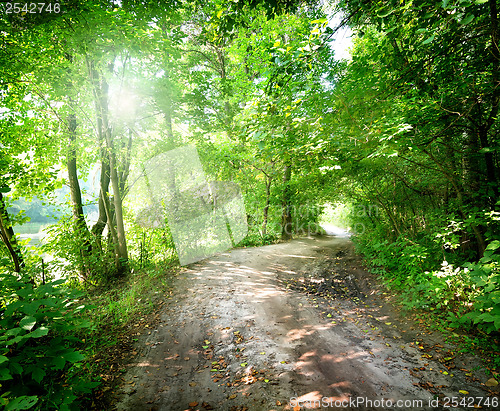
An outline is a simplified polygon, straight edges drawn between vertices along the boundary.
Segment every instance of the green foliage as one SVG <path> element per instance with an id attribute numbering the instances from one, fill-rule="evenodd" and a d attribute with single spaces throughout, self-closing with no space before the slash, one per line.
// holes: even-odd
<path id="1" fill-rule="evenodd" d="M 500 255 L 498 252 L 500 248 L 500 241 L 495 240 L 489 243 L 483 256 L 479 262 L 468 264 L 467 269 L 471 280 L 474 297 L 474 303 L 471 312 L 465 315 L 461 322 L 466 322 L 471 321 L 487 333 L 500 330 Z"/>
<path id="2" fill-rule="evenodd" d="M 496 240 L 489 244 L 483 258 L 478 263 L 468 263 L 461 267 L 455 267 L 444 260 L 440 265 L 436 256 L 442 255 L 436 243 L 416 244 L 403 239 L 393 242 L 373 240 L 364 242 L 358 237 L 356 241 L 359 250 L 363 252 L 374 269 L 381 277 L 389 288 L 401 293 L 401 302 L 406 309 L 419 309 L 441 313 L 450 325 L 456 327 L 476 327 L 486 333 L 497 332 L 500 328 L 500 255 L 496 252 L 500 247 L 500 243 Z"/>
<path id="3" fill-rule="evenodd" d="M 239 242 L 235 247 L 252 247 L 265 245 L 277 243 L 280 238 L 280 231 L 275 229 L 276 230 L 268 230 L 265 236 L 263 236 L 259 225 L 253 224 L 249 226 L 249 230 L 247 234 L 244 239 Z"/>
<path id="4" fill-rule="evenodd" d="M 64 286 L 64 280 L 53 281 L 36 287 L 27 276 L 19 277 L 11 273 L 3 273 L 0 277 L 0 295 L 2 310 L 0 321 L 0 381 L 3 390 L 0 400 L 6 410 L 38 409 L 43 410 L 63 410 L 78 409 L 79 396 L 89 393 L 97 384 L 78 372 L 85 357 L 75 348 L 79 345 L 81 336 L 93 325 L 81 316 L 88 308 L 81 301 L 82 293 Z"/>
<path id="5" fill-rule="evenodd" d="M 49 226 L 45 229 L 47 235 L 44 239 L 44 243 L 41 247 L 42 251 L 54 257 L 48 264 L 48 268 L 50 272 L 57 273 L 63 272 L 67 275 L 79 281 L 84 279 L 88 281 L 92 284 L 97 284 L 108 281 L 115 274 L 113 263 L 113 249 L 105 243 L 101 245 L 88 231 L 77 228 L 71 215 L 65 215 L 56 223 Z M 93 252 L 86 254 L 82 253 L 83 248 L 87 248 Z"/>
<path id="6" fill-rule="evenodd" d="M 169 228 L 166 224 L 162 227 L 144 227 L 131 224 L 128 233 L 131 250 L 131 257 L 137 267 L 141 269 L 150 267 L 161 264 L 167 266 L 178 263 L 178 259 L 172 235 Z"/>
<path id="7" fill-rule="evenodd" d="M 135 194 L 131 175 L 159 152 L 196 141 L 207 173 L 215 181 L 232 180 L 240 184 L 245 201 L 249 234 L 238 246 L 267 244 L 278 240 L 284 224 L 300 235 L 316 231 L 323 204 L 341 199 L 349 206 L 327 211 L 327 218 L 335 219 L 353 231 L 359 248 L 380 271 L 391 289 L 402 291 L 406 307 L 449 312 L 453 324 L 478 327 L 489 334 L 499 327 L 498 220 L 499 165 L 498 16 L 491 15 L 486 1 L 415 1 L 411 2 L 342 0 L 338 3 L 355 34 L 351 61 L 335 62 L 331 46 L 334 33 L 320 6 L 305 2 L 253 0 L 249 2 L 170 2 L 155 5 L 134 0 L 121 3 L 84 1 L 60 6 L 65 13 L 41 16 L 0 15 L 4 42 L 0 50 L 0 136 L 0 191 L 14 199 L 18 215 L 9 220 L 15 224 L 28 217 L 43 222 L 53 210 L 41 203 L 39 213 L 19 197 L 30 198 L 60 188 L 59 169 L 67 167 L 69 156 L 77 162 L 80 179 L 100 161 L 116 160 L 113 194 L 124 201 L 127 231 L 120 236 L 121 242 L 94 236 L 82 221 L 78 229 L 72 216 L 66 216 L 50 228 L 43 250 L 55 257 L 49 266 L 50 275 L 68 273 L 75 284 L 108 285 L 115 279 L 116 251 L 125 260 L 127 241 L 133 269 L 144 273 L 136 287 L 102 301 L 104 313 L 100 319 L 119 325 L 130 318 L 150 275 L 156 275 L 156 267 L 177 261 L 169 226 L 155 228 L 130 217 L 134 208 L 145 206 Z M 37 408 L 52 391 L 45 386 L 54 373 L 62 379 L 70 378 L 71 361 L 65 361 L 58 370 L 48 361 L 42 372 L 33 368 L 51 340 L 71 351 L 70 336 L 80 332 L 76 322 L 72 329 L 58 329 L 59 319 L 22 312 L 25 303 L 42 298 L 28 282 L 9 279 L 5 284 L 5 305 L 18 304 L 20 312 L 1 317 L 2 329 L 13 339 L 21 337 L 1 359 L 0 367 L 25 389 L 9 393 L 10 408 L 27 408 L 37 395 Z M 36 310 L 64 311 L 59 285 L 45 291 L 52 305 L 41 303 Z M 39 258 L 26 258 L 25 272 L 40 283 Z M 28 347 L 34 355 L 19 362 L 27 377 L 12 363 Z M 0 267 L 11 265 L 4 247 L 0 247 Z M 69 118 L 77 122 L 67 143 Z M 160 211 L 142 210 L 144 220 Z M 114 204 L 118 221 L 122 215 L 119 201 Z"/>

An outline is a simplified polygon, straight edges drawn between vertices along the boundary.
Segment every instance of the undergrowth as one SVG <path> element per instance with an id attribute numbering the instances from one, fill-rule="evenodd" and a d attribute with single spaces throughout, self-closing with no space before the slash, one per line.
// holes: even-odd
<path id="1" fill-rule="evenodd" d="M 163 268 L 153 266 L 135 271 L 119 282 L 106 287 L 100 287 L 93 290 L 88 294 L 88 301 L 95 307 L 92 313 L 96 326 L 91 334 L 87 338 L 85 350 L 88 359 L 85 365 L 88 373 L 102 383 L 91 397 L 87 397 L 87 406 L 95 410 L 109 405 L 109 400 L 106 396 L 106 392 L 111 392 L 115 386 L 117 372 L 123 369 L 128 359 L 123 353 L 132 351 L 134 340 L 130 330 L 133 322 L 135 332 L 148 327 L 148 316 L 160 308 L 166 298 L 172 295 L 172 284 L 177 272 L 176 268 Z"/>
<path id="2" fill-rule="evenodd" d="M 387 288 L 397 296 L 397 301 L 405 310 L 417 312 L 428 324 L 463 345 L 465 350 L 478 350 L 493 353 L 490 363 L 491 369 L 500 369 L 500 356 L 496 355 L 500 350 L 498 344 L 500 325 L 500 245 L 498 240 L 490 241 L 483 256 L 478 262 L 468 262 L 456 266 L 442 259 L 443 254 L 437 246 L 430 244 L 421 244 L 401 238 L 394 242 L 370 240 L 354 238 L 357 248 L 365 257 L 372 270 L 384 283 Z"/>
<path id="3" fill-rule="evenodd" d="M 0 401 L 5 410 L 61 410 L 80 409 L 81 403 L 80 398 L 91 393 L 98 384 L 92 377 L 83 372 L 85 355 L 82 351 L 81 336 L 91 332 L 94 325 L 88 320 L 91 316 L 87 314 L 92 308 L 83 302 L 84 296 L 80 291 L 67 287 L 64 280 L 53 281 L 36 285 L 30 276 L 4 271 L 0 276 L 0 386 L 2 390 Z"/>
<path id="4" fill-rule="evenodd" d="M 0 275 L 0 408 L 7 410 L 72 410 L 100 408 L 98 404 L 107 385 L 109 389 L 109 375 L 114 375 L 113 365 L 121 359 L 124 347 L 119 345 L 130 339 L 128 326 L 132 321 L 147 324 L 146 317 L 157 308 L 171 292 L 172 281 L 176 270 L 150 266 L 136 271 L 114 283 L 88 290 L 75 286 L 75 282 L 62 279 L 37 284 L 31 276 L 5 271 Z"/>

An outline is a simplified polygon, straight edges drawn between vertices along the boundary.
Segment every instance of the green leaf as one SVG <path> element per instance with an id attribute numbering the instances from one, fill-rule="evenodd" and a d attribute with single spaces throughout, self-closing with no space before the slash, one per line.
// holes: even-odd
<path id="1" fill-rule="evenodd" d="M 30 316 L 25 316 L 20 322 L 20 324 L 19 324 L 21 328 L 29 331 L 30 330 L 34 327 L 36 323 L 36 319 L 34 317 Z"/>
<path id="2" fill-rule="evenodd" d="M 495 240 L 488 244 L 488 247 L 487 245 L 486 250 L 495 250 L 499 248 L 500 248 L 500 242 L 499 240 Z"/>
<path id="3" fill-rule="evenodd" d="M 85 356 L 80 353 L 81 352 L 75 351 L 71 351 L 69 352 L 62 355 L 62 356 L 66 361 L 75 363 L 76 362 L 81 361 L 85 359 Z"/>
<path id="4" fill-rule="evenodd" d="M 32 316 L 36 313 L 39 308 L 41 304 L 41 302 L 39 301 L 33 301 L 33 302 L 25 304 L 24 305 L 22 308 L 22 312 L 28 315 L 28 316 Z"/>
<path id="5" fill-rule="evenodd" d="M 494 322 L 494 325 L 497 330 L 499 330 L 500 328 L 500 316 L 496 318 Z"/>
<path id="6" fill-rule="evenodd" d="M 21 341 L 26 337 L 23 336 L 16 336 L 16 337 L 12 339 L 7 341 L 5 344 L 8 345 L 12 345 L 17 343 Z"/>
<path id="7" fill-rule="evenodd" d="M 38 367 L 34 369 L 32 373 L 32 377 L 36 382 L 40 384 L 43 378 L 44 378 L 46 374 L 44 370 L 44 369 Z"/>
<path id="8" fill-rule="evenodd" d="M 3 381 L 12 379 L 12 376 L 9 371 L 5 368 L 0 368 L 0 381 Z"/>
<path id="9" fill-rule="evenodd" d="M 431 36 L 422 42 L 423 45 L 431 43 L 434 40 L 435 36 L 436 35 L 433 35 Z"/>
<path id="10" fill-rule="evenodd" d="M 462 25 L 466 25 L 473 21 L 474 19 L 474 15 L 470 14 L 468 15 L 460 22 Z"/>
<path id="11" fill-rule="evenodd" d="M 28 334 L 29 337 L 35 338 L 39 338 L 48 334 L 49 330 L 49 329 L 45 327 L 41 327 Z"/>
<path id="12" fill-rule="evenodd" d="M 22 374 L 23 370 L 23 368 L 19 363 L 15 362 L 11 362 L 9 365 L 9 367 L 12 373 L 15 374 Z"/>
<path id="13" fill-rule="evenodd" d="M 17 336 L 22 330 L 21 328 L 17 327 L 16 328 L 10 329 L 5 332 L 5 335 L 8 336 Z"/>
<path id="14" fill-rule="evenodd" d="M 1 355 L 0 356 L 0 364 L 1 364 L 5 362 L 9 361 L 9 358 L 5 356 Z"/>
<path id="15" fill-rule="evenodd" d="M 391 9 L 388 11 L 382 11 L 377 14 L 378 17 L 383 18 L 387 17 L 388 16 L 393 13 L 393 11 L 395 10 Z"/>
<path id="16" fill-rule="evenodd" d="M 310 22 L 313 24 L 323 24 L 327 22 L 328 20 L 324 18 L 319 18 L 321 19 L 317 19 Z"/>
<path id="17" fill-rule="evenodd" d="M 6 411 L 17 410 L 26 410 L 31 408 L 36 404 L 38 400 L 38 396 L 22 396 L 16 398 L 8 403 L 5 409 Z"/>
<path id="18" fill-rule="evenodd" d="M 59 370 L 63 369 L 64 365 L 65 365 L 66 361 L 62 356 L 57 356 L 59 357 L 54 357 L 52 360 L 52 365 L 53 363 L 52 369 Z"/>

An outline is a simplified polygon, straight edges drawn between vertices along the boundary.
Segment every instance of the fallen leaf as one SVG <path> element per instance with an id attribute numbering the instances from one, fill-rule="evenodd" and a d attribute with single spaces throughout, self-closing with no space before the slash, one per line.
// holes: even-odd
<path id="1" fill-rule="evenodd" d="M 234 399 L 238 396 L 236 394 L 232 394 L 227 398 L 232 399 Z"/>
<path id="2" fill-rule="evenodd" d="M 468 395 L 470 393 L 467 391 L 463 390 L 459 390 L 459 394 L 460 393 L 464 395 Z"/>
<path id="3" fill-rule="evenodd" d="M 494 387 L 498 385 L 499 384 L 497 380 L 495 378 L 491 378 L 484 384 L 488 387 Z"/>
<path id="4" fill-rule="evenodd" d="M 196 386 L 198 384 L 195 382 L 191 382 L 188 384 L 192 387 Z"/>
<path id="5" fill-rule="evenodd" d="M 194 401 L 195 402 L 190 402 L 189 405 L 189 407 L 196 407 L 198 404 L 198 402 Z"/>

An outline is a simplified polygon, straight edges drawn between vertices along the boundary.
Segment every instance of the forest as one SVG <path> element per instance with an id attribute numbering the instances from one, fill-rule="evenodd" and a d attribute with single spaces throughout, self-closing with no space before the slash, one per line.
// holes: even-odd
<path id="1" fill-rule="evenodd" d="M 236 247 L 254 247 L 321 232 L 320 222 L 328 218 L 350 230 L 357 251 L 404 308 L 430 314 L 439 327 L 467 333 L 470 346 L 498 343 L 500 327 L 500 218 L 499 177 L 500 32 L 497 0 L 233 0 L 180 0 L 158 1 L 66 0 L 47 3 L 7 2 L 0 3 L 0 387 L 0 404 L 7 409 L 79 409 L 100 385 L 99 372 L 89 360 L 102 344 L 114 345 L 112 336 L 139 310 L 151 310 L 152 303 L 139 304 L 135 301 L 153 287 L 167 294 L 173 272 L 179 268 L 179 258 L 164 210 L 169 206 L 142 193 L 136 180 L 156 156 L 186 146 L 195 147 L 208 181 L 231 181 L 241 189 L 248 232 Z M 44 236 L 37 248 L 19 235 L 23 227 L 35 223 Z M 346 29 L 353 34 L 348 58 L 340 58 L 334 53 Z M 492 367 L 500 367 L 498 355 Z M 150 191 L 161 187 L 146 184 Z"/>

